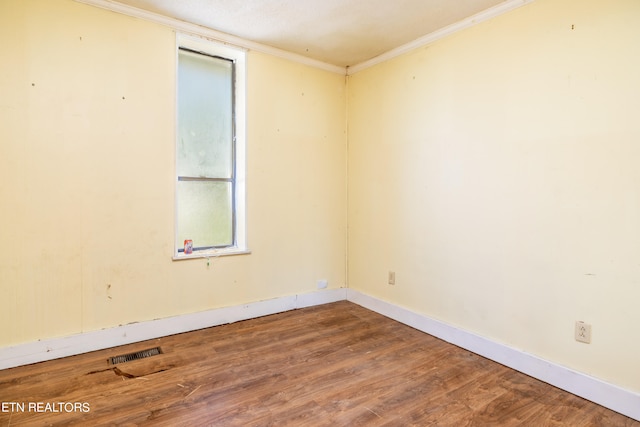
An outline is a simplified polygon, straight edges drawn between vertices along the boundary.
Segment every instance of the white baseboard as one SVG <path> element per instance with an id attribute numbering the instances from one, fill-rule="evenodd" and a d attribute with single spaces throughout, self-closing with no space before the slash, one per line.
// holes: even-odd
<path id="1" fill-rule="evenodd" d="M 576 395 L 613 410 L 636 420 L 640 421 L 640 394 L 619 387 L 587 375 L 548 361 L 477 335 L 454 327 L 420 314 L 351 289 L 347 289 L 347 296 L 348 300 L 368 309 L 480 355 Z"/>
<path id="2" fill-rule="evenodd" d="M 136 323 L 64 337 L 43 340 L 0 349 L 0 370 L 89 352 L 205 328 L 263 316 L 300 308 L 329 303 L 346 299 L 346 287 L 278 298 L 172 317 Z"/>
<path id="3" fill-rule="evenodd" d="M 640 422 L 640 395 L 603 381 L 463 330 L 352 289 L 340 288 L 278 298 L 150 321 L 130 324 L 107 329 L 29 343 L 0 349 L 0 370 L 8 368 L 60 358 L 190 331 L 302 308 L 344 300 L 348 300 L 361 306 L 526 374 L 627 416 Z"/>

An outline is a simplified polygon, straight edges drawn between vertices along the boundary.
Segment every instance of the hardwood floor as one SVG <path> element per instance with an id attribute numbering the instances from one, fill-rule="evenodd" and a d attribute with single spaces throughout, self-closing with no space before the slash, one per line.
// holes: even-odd
<path id="1" fill-rule="evenodd" d="M 638 422 L 348 302 L 339 302 L 264 317 L 53 361 L 0 371 L 0 425 L 143 425 L 166 426 L 466 426 L 640 426 Z M 159 346 L 163 354 L 115 365 L 108 364 L 109 357 Z"/>

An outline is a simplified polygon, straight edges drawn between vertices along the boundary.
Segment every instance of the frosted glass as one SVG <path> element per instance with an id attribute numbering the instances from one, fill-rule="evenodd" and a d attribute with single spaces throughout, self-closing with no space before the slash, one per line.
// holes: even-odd
<path id="1" fill-rule="evenodd" d="M 233 90 L 232 79 L 233 65 L 231 61 L 186 51 L 180 49 L 179 54 L 178 83 L 178 115 L 177 172 L 178 176 L 220 178 L 231 178 L 233 157 Z"/>
<path id="2" fill-rule="evenodd" d="M 233 244 L 232 201 L 232 184 L 228 182 L 204 181 L 178 181 L 178 236 L 177 243 L 178 249 L 183 248 L 184 239 L 193 240 L 193 248 L 217 246 L 228 246 Z"/>

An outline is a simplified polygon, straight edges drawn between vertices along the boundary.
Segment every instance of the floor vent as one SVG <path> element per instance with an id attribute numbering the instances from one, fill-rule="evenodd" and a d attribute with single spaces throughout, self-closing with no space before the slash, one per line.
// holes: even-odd
<path id="1" fill-rule="evenodd" d="M 145 358 L 162 354 L 160 347 L 156 347 L 154 348 L 148 349 L 132 353 L 110 357 L 108 362 L 113 365 L 127 362 L 131 361 Z"/>

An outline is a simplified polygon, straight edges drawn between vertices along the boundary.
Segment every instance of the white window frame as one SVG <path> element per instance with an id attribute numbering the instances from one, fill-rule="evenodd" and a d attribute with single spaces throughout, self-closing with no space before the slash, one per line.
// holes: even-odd
<path id="1" fill-rule="evenodd" d="M 198 258 L 206 258 L 229 255 L 245 254 L 250 253 L 247 246 L 246 229 L 246 51 L 240 48 L 233 47 L 199 37 L 176 33 L 176 60 L 176 103 L 175 107 L 176 127 L 176 132 L 174 145 L 175 149 L 174 174 L 174 203 L 175 213 L 174 236 L 174 250 L 173 259 L 178 260 Z M 235 232 L 234 241 L 231 246 L 194 251 L 190 255 L 177 251 L 181 245 L 178 241 L 177 202 L 177 165 L 178 129 L 177 122 L 178 56 L 180 47 L 205 54 L 231 60 L 235 63 L 234 101 L 235 113 L 235 177 L 234 212 Z"/>

